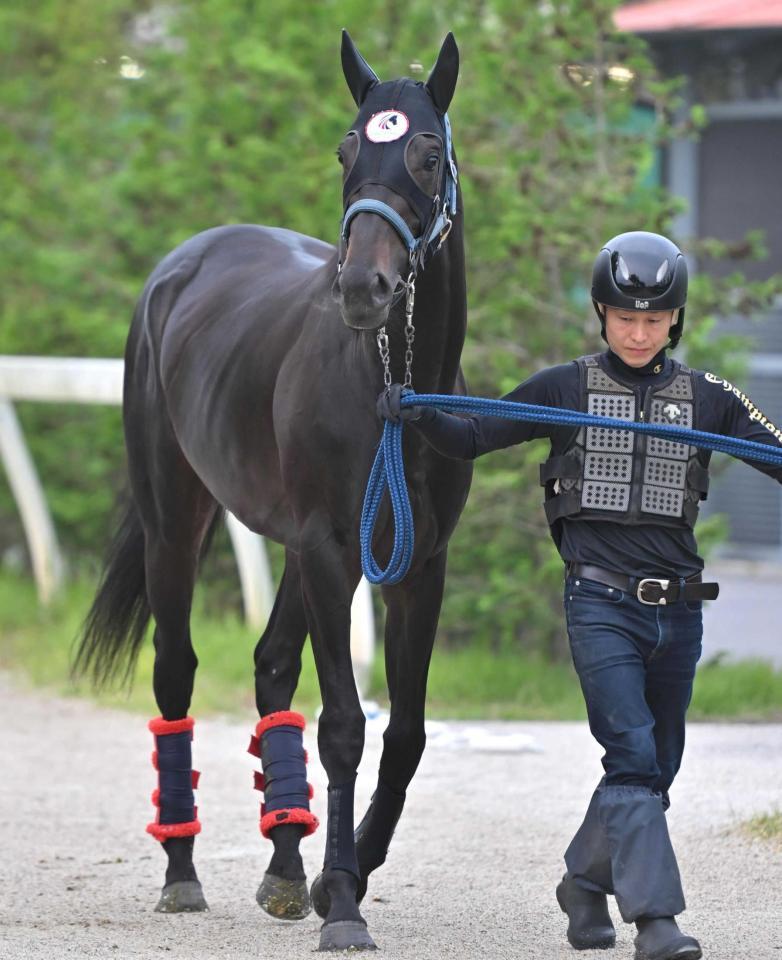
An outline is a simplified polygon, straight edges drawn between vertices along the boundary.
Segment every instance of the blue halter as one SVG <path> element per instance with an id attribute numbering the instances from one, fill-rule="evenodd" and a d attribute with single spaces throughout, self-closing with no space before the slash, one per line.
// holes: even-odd
<path id="1" fill-rule="evenodd" d="M 448 115 L 443 115 L 445 135 L 445 169 L 443 198 L 438 195 L 430 224 L 419 237 L 415 237 L 403 218 L 391 207 L 383 201 L 372 199 L 361 199 L 350 205 L 343 215 L 341 230 L 342 241 L 347 244 L 352 220 L 360 213 L 365 212 L 377 214 L 393 226 L 408 251 L 410 262 L 420 264 L 433 244 L 437 242 L 436 252 L 445 240 L 450 230 L 452 218 L 457 211 L 457 189 L 458 173 L 453 155 L 451 129 Z"/>

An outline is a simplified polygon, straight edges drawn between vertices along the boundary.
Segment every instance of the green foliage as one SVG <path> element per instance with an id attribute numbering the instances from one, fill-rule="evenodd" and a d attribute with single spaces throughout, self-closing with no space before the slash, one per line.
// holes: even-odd
<path id="1" fill-rule="evenodd" d="M 69 670 L 73 643 L 90 603 L 94 586 L 85 580 L 76 580 L 47 610 L 38 606 L 33 585 L 29 579 L 3 573 L 0 577 L 0 669 L 17 672 L 34 683 L 61 695 L 94 696 L 100 703 L 129 709 L 151 716 L 158 712 L 152 692 L 153 647 L 149 637 L 142 649 L 132 685 L 128 688 L 106 690 L 95 696 L 87 679 L 71 680 Z M 192 622 L 192 631 L 199 661 L 199 668 L 192 709 L 196 716 L 211 713 L 233 714 L 254 712 L 253 651 L 257 638 L 238 617 L 222 614 L 217 619 L 205 609 L 205 591 L 197 589 Z M 295 700 L 296 707 L 311 716 L 321 701 L 311 649 L 308 644 L 304 651 L 302 672 Z"/>
<path id="2" fill-rule="evenodd" d="M 776 810 L 770 813 L 758 815 L 744 822 L 741 826 L 744 834 L 753 839 L 757 839 L 774 844 L 778 847 L 782 847 L 782 810 Z"/>
<path id="3" fill-rule="evenodd" d="M 585 717 L 584 701 L 571 662 L 553 663 L 544 654 L 508 648 L 489 652 L 477 646 L 436 650 L 430 667 L 427 715 L 455 719 L 580 720 Z M 85 679 L 74 683 L 68 676 L 71 645 L 91 599 L 92 585 L 83 579 L 73 582 L 48 610 L 39 608 L 30 578 L 0 572 L 0 668 L 61 695 L 94 695 Z M 215 615 L 207 605 L 209 591 L 202 587 L 197 590 L 191 629 L 199 661 L 192 708 L 193 715 L 224 714 L 250 716 L 254 711 L 252 652 L 257 637 L 235 616 Z M 729 664 L 716 660 L 699 666 L 690 713 L 691 719 L 778 720 L 782 717 L 782 672 L 763 662 Z M 101 703 L 151 716 L 156 712 L 151 683 L 153 651 L 149 638 L 142 649 L 132 688 L 105 691 L 94 697 Z M 313 717 L 321 700 L 310 645 L 305 645 L 301 676 L 293 706 Z M 374 661 L 369 694 L 387 708 L 387 693 L 381 648 Z"/>
<path id="4" fill-rule="evenodd" d="M 680 203 L 655 185 L 660 146 L 671 136 L 679 82 L 658 78 L 639 38 L 616 34 L 611 23 L 617 0 L 481 0 L 456 0 L 445 7 L 386 0 L 242 0 L 193 0 L 184 4 L 155 4 L 148 0 L 39 0 L 0 7 L 0 190 L 5 204 L 0 224 L 0 353 L 120 356 L 135 299 L 153 265 L 183 238 L 216 224 L 247 221 L 279 225 L 334 241 L 342 199 L 334 150 L 355 112 L 339 64 L 340 28 L 346 25 L 379 75 L 425 77 L 447 29 L 453 30 L 461 47 L 462 71 L 451 114 L 461 171 L 469 262 L 470 324 L 464 361 L 472 393 L 497 397 L 538 368 L 601 346 L 587 293 L 591 261 L 605 238 L 632 227 L 667 231 Z M 452 542 L 448 591 L 441 622 L 443 638 L 455 645 L 477 644 L 498 654 L 525 647 L 556 654 L 564 651 L 559 599 L 561 567 L 543 519 L 536 467 L 545 451 L 530 446 L 481 461 L 466 514 Z M 117 410 L 29 405 L 19 412 L 71 563 L 94 562 L 108 536 L 111 501 L 125 474 Z M 735 343 L 715 340 L 712 323 L 721 303 L 752 312 L 773 294 L 773 284 L 749 286 L 736 276 L 715 284 L 699 276 L 686 314 L 689 358 L 734 378 Z M 0 484 L 0 553 L 23 538 L 8 488 Z M 676 132 L 697 131 L 705 119 L 697 108 Z M 750 237 L 745 254 L 757 253 L 758 238 Z"/>

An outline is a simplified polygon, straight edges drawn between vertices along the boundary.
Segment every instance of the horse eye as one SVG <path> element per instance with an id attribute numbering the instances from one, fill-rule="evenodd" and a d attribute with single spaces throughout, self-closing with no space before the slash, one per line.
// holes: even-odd
<path id="1" fill-rule="evenodd" d="M 436 154 L 431 154 L 426 160 L 424 166 L 427 171 L 431 171 L 435 170 L 439 162 L 439 156 Z"/>
<path id="2" fill-rule="evenodd" d="M 344 158 L 340 150 L 339 150 L 335 152 L 339 163 L 344 166 Z"/>

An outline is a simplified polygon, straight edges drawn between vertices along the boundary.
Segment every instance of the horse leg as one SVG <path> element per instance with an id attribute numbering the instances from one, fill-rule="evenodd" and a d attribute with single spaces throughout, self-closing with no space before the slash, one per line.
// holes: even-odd
<path id="1" fill-rule="evenodd" d="M 161 718 L 150 725 L 156 735 L 156 757 L 163 791 L 164 750 L 162 742 L 182 734 L 176 723 L 188 717 L 197 660 L 190 638 L 189 617 L 198 553 L 195 544 L 165 542 L 162 538 L 148 534 L 145 560 L 148 596 L 155 623 L 154 640 L 155 654 L 153 687 Z M 208 909 L 193 863 L 194 836 L 201 829 L 193 809 L 193 816 L 186 823 L 150 824 L 148 829 L 162 844 L 168 858 L 165 882 L 156 911 L 161 912 L 191 912 Z M 189 739 L 193 735 L 188 729 L 183 743 L 169 765 L 176 769 L 178 776 L 194 785 Z M 190 785 L 183 782 L 174 788 L 180 796 Z M 164 817 L 165 799 L 161 794 L 159 821 Z"/>
<path id="2" fill-rule="evenodd" d="M 355 781 L 363 749 L 365 721 L 353 675 L 349 644 L 351 600 L 360 575 L 358 568 L 352 570 L 343 550 L 331 536 L 300 555 L 303 593 L 308 624 L 318 675 L 323 706 L 318 728 L 319 755 L 328 777 L 328 822 L 323 872 L 319 880 L 330 903 L 321 932 L 319 950 L 376 949 L 358 908 L 356 896 L 360 876 L 355 853 L 353 812 Z"/>
<path id="3" fill-rule="evenodd" d="M 446 549 L 430 559 L 418 575 L 409 577 L 399 584 L 382 588 L 387 610 L 385 637 L 385 661 L 391 707 L 389 723 L 385 732 L 377 786 L 368 810 L 356 830 L 356 849 L 361 878 L 358 891 L 359 900 L 365 896 L 369 874 L 383 864 L 405 801 L 406 790 L 416 771 L 425 747 L 425 702 L 428 672 L 443 595 L 446 564 Z"/>
<path id="4" fill-rule="evenodd" d="M 159 789 L 155 794 L 159 814 L 147 831 L 160 841 L 169 859 L 157 912 L 191 912 L 208 909 L 193 863 L 194 837 L 200 830 L 192 791 L 197 781 L 191 762 L 192 718 L 188 718 L 197 660 L 191 641 L 189 622 L 195 578 L 203 543 L 217 512 L 217 504 L 182 455 L 168 419 L 162 414 L 151 416 L 134 408 L 131 394 L 126 412 L 129 470 L 132 489 L 144 531 L 144 566 L 148 602 L 155 622 L 153 688 L 161 716 L 149 724 L 157 742 L 154 760 L 159 772 Z M 135 423 L 145 424 L 136 434 Z"/>
<path id="5" fill-rule="evenodd" d="M 308 631 L 301 592 L 301 582 L 297 556 L 287 550 L 284 571 L 269 621 L 255 649 L 255 668 L 256 702 L 260 717 L 289 710 L 301 669 L 301 652 Z M 270 915 L 280 919 L 297 920 L 306 917 L 311 909 L 307 882 L 298 846 L 306 830 L 303 825 L 282 823 L 270 831 L 274 852 L 256 895 L 257 902 Z"/>
<path id="6" fill-rule="evenodd" d="M 389 723 L 385 733 L 377 786 L 367 811 L 355 831 L 356 854 L 359 871 L 357 902 L 361 902 L 366 894 L 369 874 L 383 864 L 397 823 L 402 813 L 407 788 L 416 770 L 425 746 L 424 718 L 427 677 L 441 604 L 445 578 L 446 554 L 444 550 L 429 560 L 418 575 L 409 575 L 399 584 L 381 588 L 387 611 L 385 630 L 385 664 L 391 705 Z M 313 907 L 320 916 L 326 917 L 331 906 L 328 891 L 319 876 L 313 884 L 311 894 Z"/>

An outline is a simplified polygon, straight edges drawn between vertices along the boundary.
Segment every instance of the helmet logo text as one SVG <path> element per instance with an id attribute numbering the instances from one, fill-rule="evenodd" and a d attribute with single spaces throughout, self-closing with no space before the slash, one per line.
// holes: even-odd
<path id="1" fill-rule="evenodd" d="M 635 309 L 644 310 L 649 308 L 649 300 L 635 300 Z"/>

